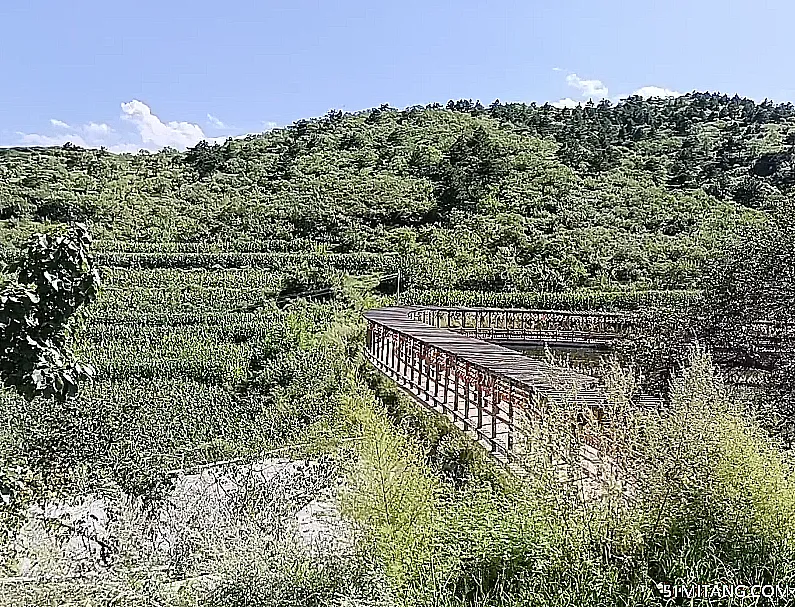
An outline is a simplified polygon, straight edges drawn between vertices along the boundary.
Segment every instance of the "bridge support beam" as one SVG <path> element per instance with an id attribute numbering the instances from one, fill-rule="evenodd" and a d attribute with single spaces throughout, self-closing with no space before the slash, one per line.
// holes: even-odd
<path id="1" fill-rule="evenodd" d="M 498 459 L 508 461 L 515 450 L 519 429 L 516 424 L 520 415 L 538 419 L 543 413 L 544 398 L 560 398 L 547 387 L 534 381 L 532 372 L 524 376 L 503 372 L 508 365 L 522 365 L 514 359 L 501 368 L 502 361 L 493 344 L 461 343 L 460 337 L 470 335 L 512 344 L 557 339 L 559 343 L 605 345 L 626 334 L 632 323 L 630 315 L 595 312 L 453 308 L 428 307 L 420 310 L 412 308 L 387 308 L 365 313 L 368 323 L 365 341 L 367 357 L 378 370 L 390 377 L 404 390 L 426 406 L 442 413 L 459 428 L 467 432 Z M 780 347 L 782 329 L 757 323 L 755 336 L 767 348 Z M 599 445 L 595 435 L 584 435 L 581 439 L 599 456 Z M 595 390 L 590 392 L 588 405 L 598 412 L 600 397 Z M 470 356 L 470 352 L 489 351 L 489 356 Z"/>
<path id="2" fill-rule="evenodd" d="M 511 392 L 511 383 L 494 375 L 490 371 L 439 347 L 424 343 L 389 327 L 369 322 L 365 343 L 369 359 L 379 370 L 396 381 L 402 388 L 433 409 L 442 413 L 463 431 L 470 433 L 484 448 L 498 459 L 506 462 L 510 459 L 514 432 L 514 410 L 525 405 L 513 401 L 521 397 L 518 393 Z"/>

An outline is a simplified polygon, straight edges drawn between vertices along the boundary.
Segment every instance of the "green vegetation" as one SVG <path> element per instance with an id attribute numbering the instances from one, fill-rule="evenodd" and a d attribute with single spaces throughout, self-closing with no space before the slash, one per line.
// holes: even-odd
<path id="1" fill-rule="evenodd" d="M 19 260 L 8 267 L 15 277 L 13 282 L 5 286 L 0 293 L 0 373 L 4 386 L 12 388 L 29 400 L 38 396 L 53 397 L 62 400 L 77 394 L 78 381 L 91 376 L 92 368 L 75 360 L 65 348 L 68 325 L 78 311 L 96 298 L 100 278 L 89 251 L 91 237 L 85 225 L 77 224 L 68 234 L 54 237 L 43 234 L 30 238 Z"/>
<path id="2" fill-rule="evenodd" d="M 685 305 L 699 300 L 700 292 L 696 291 L 670 290 L 666 291 L 644 290 L 611 291 L 597 290 L 586 290 L 555 292 L 510 292 L 504 293 L 484 291 L 438 290 L 411 290 L 402 299 L 402 303 L 416 305 L 455 306 L 497 308 L 521 308 L 555 310 L 632 311 L 655 307 Z"/>
<path id="3" fill-rule="evenodd" d="M 794 108 L 719 96 L 697 94 L 674 99 L 642 101 L 636 97 L 614 107 L 608 103 L 572 109 L 495 103 L 486 110 L 471 103 L 409 108 L 401 111 L 386 107 L 356 114 L 336 112 L 269 133 L 219 145 L 202 144 L 182 155 L 172 150 L 149 154 L 115 156 L 99 150 L 61 149 L 13 149 L 0 151 L 0 219 L 5 220 L 4 241 L 10 244 L 42 223 L 75 219 L 91 222 L 97 240 L 133 242 L 136 264 L 155 265 L 149 254 L 171 254 L 177 267 L 244 262 L 236 251 L 304 251 L 319 247 L 336 252 L 394 252 L 403 255 L 407 286 L 505 291 L 553 291 L 583 288 L 694 288 L 700 268 L 734 227 L 763 218 L 761 212 L 792 189 Z"/>
<path id="4" fill-rule="evenodd" d="M 4 261 L 32 259 L 20 249 L 30 234 L 81 220 L 90 226 L 103 287 L 63 338 L 96 372 L 72 399 L 24 399 L 9 390 L 0 393 L 1 605 L 393 605 L 420 606 L 649 605 L 661 602 L 656 583 L 795 584 L 795 475 L 787 446 L 792 358 L 786 350 L 774 361 L 752 350 L 747 326 L 759 318 L 788 322 L 792 311 L 790 198 L 795 180 L 795 107 L 697 93 L 676 99 L 630 100 L 571 109 L 463 101 L 397 110 L 387 106 L 356 114 L 331 113 L 275 132 L 187 150 L 114 156 L 100 149 L 0 149 L 0 241 Z M 562 483 L 552 458 L 575 458 L 581 446 L 567 434 L 572 412 L 550 407 L 546 419 L 526 426 L 531 444 L 521 479 L 501 468 L 446 421 L 414 403 L 364 362 L 362 310 L 393 303 L 396 272 L 401 271 L 401 303 L 417 304 L 641 311 L 646 331 L 621 348 L 624 365 L 601 370 L 611 399 L 603 438 L 619 466 L 632 471 L 632 488 L 610 482 L 601 499 L 584 503 L 578 483 Z M 96 562 L 73 565 L 59 542 L 14 544 L 32 525 L 28 507 L 81 496 L 106 500 L 111 541 L 51 520 L 44 536 L 70 535 L 102 541 Z M 684 355 L 693 337 L 714 350 L 727 345 L 771 368 L 765 389 L 751 399 L 726 385 L 703 350 Z M 347 544 L 309 546 L 285 530 L 322 494 L 341 510 Z M 223 470 L 244 480 L 217 480 L 229 497 L 191 496 L 184 483 Z M 276 458 L 306 463 L 306 470 L 253 482 L 257 467 Z M 660 411 L 632 406 L 639 386 L 661 390 L 668 400 Z"/>

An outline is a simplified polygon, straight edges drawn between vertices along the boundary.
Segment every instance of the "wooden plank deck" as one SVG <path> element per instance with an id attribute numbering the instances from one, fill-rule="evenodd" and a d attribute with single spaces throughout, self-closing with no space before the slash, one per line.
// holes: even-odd
<path id="1" fill-rule="evenodd" d="M 519 475 L 525 474 L 523 450 L 527 447 L 526 422 L 543 421 L 547 411 L 544 402 L 563 405 L 562 413 L 576 435 L 577 452 L 557 460 L 562 477 L 579 484 L 585 500 L 601 494 L 606 479 L 614 478 L 615 471 L 610 458 L 599 450 L 603 439 L 599 431 L 608 407 L 607 397 L 599 379 L 586 374 L 528 357 L 511 349 L 472 336 L 470 326 L 438 326 L 446 320 L 423 306 L 396 307 L 368 310 L 364 315 L 368 322 L 367 355 L 374 367 L 392 380 L 416 401 L 444 416 L 498 461 Z M 655 408 L 662 404 L 655 397 L 641 397 L 637 406 Z M 482 327 L 479 309 L 467 308 L 467 312 L 476 312 L 476 328 L 484 328 L 484 338 L 492 326 Z M 614 319 L 605 317 L 608 322 L 598 326 L 603 332 Z M 590 322 L 593 315 L 585 314 L 583 318 Z M 466 318 L 461 315 L 462 325 L 466 325 Z M 520 324 L 528 328 L 524 318 Z M 502 316 L 504 326 L 508 317 Z"/>
<path id="2" fill-rule="evenodd" d="M 425 308 L 417 306 L 407 307 L 387 307 L 368 311 L 364 315 L 368 320 L 383 325 L 425 344 L 431 345 L 452 353 L 464 360 L 479 366 L 489 372 L 530 386 L 542 397 L 553 400 L 570 401 L 574 398 L 581 403 L 599 406 L 606 401 L 597 378 L 530 358 L 510 349 L 479 339 L 459 334 L 453 330 L 435 327 L 413 319 L 410 314 Z"/>

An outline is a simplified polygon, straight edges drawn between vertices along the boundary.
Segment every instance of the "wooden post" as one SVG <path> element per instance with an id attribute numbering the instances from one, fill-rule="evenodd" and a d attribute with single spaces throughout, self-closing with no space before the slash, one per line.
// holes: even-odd
<path id="1" fill-rule="evenodd" d="M 400 365 L 401 349 L 402 345 L 400 341 L 400 336 L 396 333 L 392 332 L 393 340 L 393 369 L 397 375 L 400 370 Z"/>
<path id="2" fill-rule="evenodd" d="M 512 382 L 509 383 L 508 402 L 508 418 L 509 422 L 508 426 L 507 449 L 509 453 L 512 451 L 513 445 L 513 405 L 514 395 L 513 384 Z"/>
<path id="3" fill-rule="evenodd" d="M 446 408 L 449 396 L 449 386 L 450 364 L 450 360 L 449 355 L 445 354 L 445 359 L 444 382 L 444 400 L 445 406 Z"/>
<path id="4" fill-rule="evenodd" d="M 496 451 L 497 437 L 497 421 L 498 409 L 499 391 L 495 385 L 491 396 L 492 408 L 492 420 L 491 437 L 492 441 L 491 450 L 493 454 Z"/>
<path id="5" fill-rule="evenodd" d="M 483 424 L 483 393 L 485 380 L 485 376 L 481 373 L 478 374 L 477 393 L 477 412 L 478 414 L 477 429 L 481 428 Z"/>
<path id="6" fill-rule="evenodd" d="M 400 299 L 400 285 L 401 273 L 400 268 L 398 268 L 397 272 L 397 276 L 396 297 L 396 305 L 399 305 Z"/>
<path id="7" fill-rule="evenodd" d="M 441 377 L 440 376 L 440 361 L 441 355 L 438 351 L 435 362 L 434 393 L 434 398 L 438 398 L 439 386 Z"/>
<path id="8" fill-rule="evenodd" d="M 421 342 L 418 343 L 417 356 L 417 380 L 418 388 L 422 389 L 422 385 L 424 364 L 424 354 L 425 346 Z"/>
<path id="9" fill-rule="evenodd" d="M 397 359 L 397 353 L 398 343 L 396 337 L 397 337 L 393 332 L 391 335 L 391 350 L 392 362 L 391 367 L 394 372 L 397 372 L 396 365 L 398 364 Z"/>
<path id="10" fill-rule="evenodd" d="M 416 349 L 416 345 L 413 340 L 407 342 L 410 349 L 410 380 L 413 385 L 415 376 L 415 367 Z"/>
<path id="11" fill-rule="evenodd" d="M 429 395 L 430 374 L 430 370 L 431 366 L 428 360 L 429 355 L 431 350 L 429 347 L 425 346 L 424 351 L 423 361 L 426 372 L 426 379 L 425 390 Z"/>
<path id="12" fill-rule="evenodd" d="M 466 366 L 465 384 L 464 403 L 464 429 L 467 430 L 469 426 L 469 407 L 470 401 L 469 378 L 470 380 L 469 371 L 469 364 L 467 361 Z"/>
<path id="13" fill-rule="evenodd" d="M 459 389 L 460 391 L 459 382 L 459 363 L 457 357 L 454 362 L 454 392 L 453 407 L 453 411 L 458 412 L 459 394 Z"/>

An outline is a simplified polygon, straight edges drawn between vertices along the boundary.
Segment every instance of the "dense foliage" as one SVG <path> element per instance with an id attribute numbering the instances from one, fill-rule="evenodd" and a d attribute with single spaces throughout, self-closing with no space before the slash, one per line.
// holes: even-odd
<path id="1" fill-rule="evenodd" d="M 34 235 L 25 247 L 20 258 L 8 268 L 15 274 L 15 280 L 0 291 L 0 375 L 5 386 L 13 388 L 29 401 L 38 396 L 53 397 L 63 400 L 77 393 L 79 382 L 92 374 L 92 367 L 76 360 L 67 347 L 66 339 L 70 324 L 79 308 L 92 302 L 96 297 L 100 279 L 89 250 L 91 235 L 83 224 L 76 224 L 67 234 L 54 236 L 43 234 Z"/>
<path id="2" fill-rule="evenodd" d="M 168 149 L 158 153 L 115 156 L 101 150 L 59 149 L 12 149 L 0 151 L 0 219 L 5 220 L 4 240 L 12 242 L 41 222 L 79 219 L 91 222 L 99 239 L 133 241 L 153 252 L 201 243 L 217 250 L 303 250 L 319 245 L 336 252 L 397 252 L 407 260 L 406 286 L 498 290 L 561 290 L 585 287 L 693 288 L 699 279 L 699 268 L 734 227 L 763 217 L 758 212 L 791 193 L 795 120 L 792 107 L 709 94 L 693 94 L 678 98 L 647 100 L 632 98 L 614 106 L 608 102 L 571 109 L 496 102 L 487 108 L 466 101 L 397 110 L 387 106 L 354 114 L 334 112 L 261 135 L 214 145 L 203 143 L 183 154 Z"/>
<path id="3" fill-rule="evenodd" d="M 768 427 L 792 446 L 795 442 L 795 383 L 792 378 L 795 367 L 795 257 L 795 212 L 790 204 L 781 204 L 770 210 L 770 220 L 764 225 L 748 226 L 711 265 L 704 282 L 704 298 L 700 317 L 693 323 L 702 341 L 713 350 L 717 351 L 728 364 L 762 371 L 762 386 L 765 390 L 760 412 Z"/>
<path id="4" fill-rule="evenodd" d="M 462 101 L 396 110 L 387 106 L 354 114 L 336 112 L 258 136 L 179 151 L 117 155 L 71 147 L 0 150 L 0 240 L 5 261 L 30 259 L 18 248 L 30 234 L 73 219 L 90 223 L 104 285 L 75 335 L 78 355 L 96 367 L 95 380 L 64 403 L 0 392 L 0 523 L 8 541 L 0 543 L 0 574 L 14 579 L 20 591 L 0 597 L 0 604 L 261 605 L 649 605 L 660 599 L 655 583 L 793 583 L 793 470 L 784 453 L 699 354 L 683 361 L 681 348 L 693 338 L 742 345 L 747 323 L 762 314 L 783 321 L 791 314 L 789 197 L 794 184 L 795 108 L 703 93 L 672 99 L 629 100 L 574 108 Z M 528 473 L 521 481 L 498 469 L 452 426 L 415 403 L 363 362 L 361 310 L 395 301 L 375 287 L 400 270 L 402 303 L 645 310 L 647 329 L 625 352 L 629 362 L 643 361 L 670 398 L 663 410 L 637 410 L 632 376 L 614 368 L 603 370 L 611 396 L 606 439 L 619 464 L 635 473 L 631 496 L 608 482 L 604 499 L 583 504 L 576 483 L 561 483 L 555 459 L 580 456 L 580 443 L 562 456 L 571 412 L 550 408 L 544 422 L 528 430 L 537 448 L 525 454 Z M 88 494 L 117 504 L 110 521 L 120 541 L 106 545 L 102 567 L 87 571 L 70 566 L 61 543 L 11 543 L 19 529 L 44 512 L 24 510 L 33 503 Z M 293 485 L 247 483 L 225 510 L 209 496 L 172 504 L 174 486 L 190 472 L 241 461 L 253 468 L 273 454 L 322 461 L 325 473 Z M 306 550 L 284 526 L 322 490 L 331 493 L 356 532 L 356 551 Z M 178 524 L 165 552 L 160 524 L 166 515 Z M 29 562 L 39 563 L 28 579 L 20 571 Z"/>

